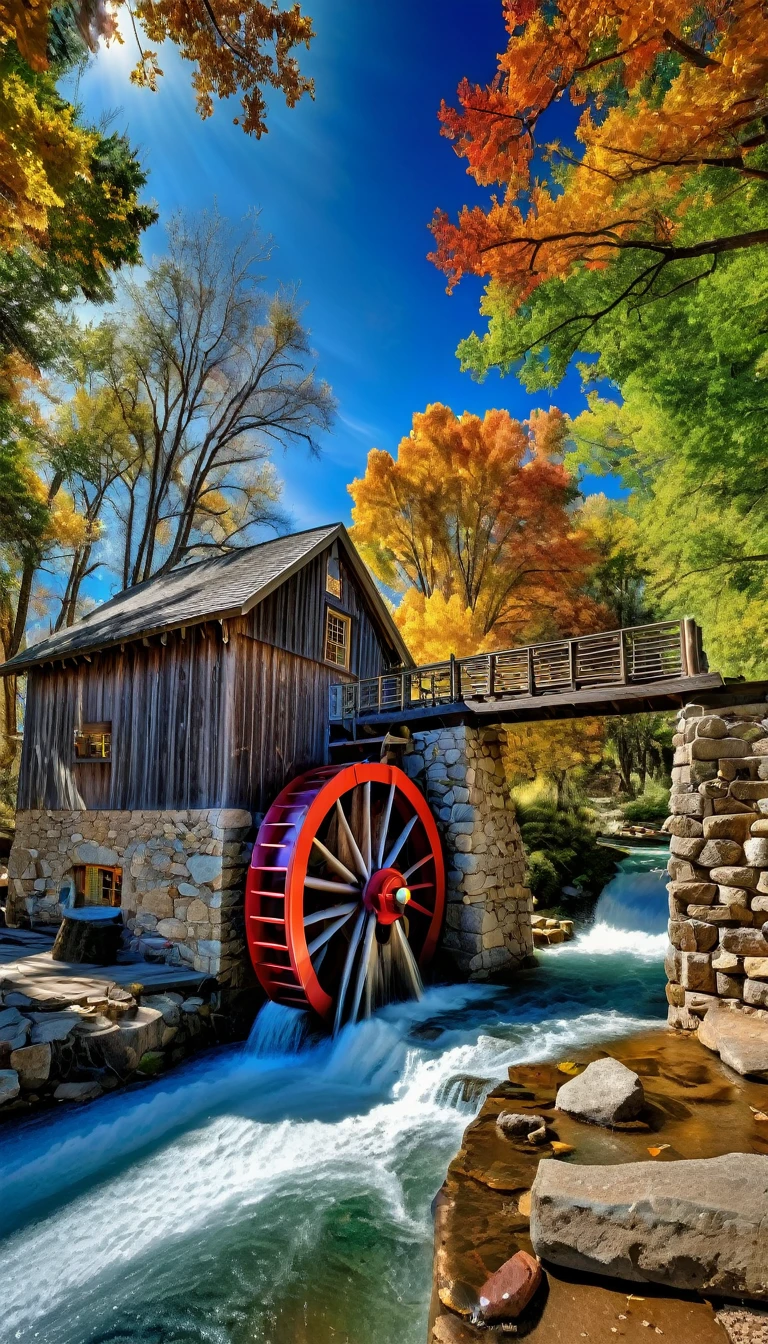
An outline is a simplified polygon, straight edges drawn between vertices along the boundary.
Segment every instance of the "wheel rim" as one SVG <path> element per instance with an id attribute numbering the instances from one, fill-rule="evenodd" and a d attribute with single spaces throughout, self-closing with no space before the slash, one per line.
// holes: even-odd
<path id="1" fill-rule="evenodd" d="M 432 957 L 440 932 L 444 907 L 444 864 L 436 825 L 423 795 L 401 770 L 389 765 L 359 764 L 318 768 L 289 783 L 268 810 L 255 842 L 246 888 L 246 932 L 255 973 L 270 999 L 289 1005 L 313 1010 L 338 1030 L 343 1023 L 366 1016 L 383 1002 L 420 995 L 420 974 Z"/>

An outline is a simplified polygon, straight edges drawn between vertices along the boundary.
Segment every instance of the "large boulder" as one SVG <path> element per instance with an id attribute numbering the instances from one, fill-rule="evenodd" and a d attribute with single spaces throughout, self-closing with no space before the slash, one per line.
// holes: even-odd
<path id="1" fill-rule="evenodd" d="M 556 1107 L 582 1120 L 606 1126 L 630 1121 L 636 1118 L 644 1102 L 643 1088 L 639 1077 L 618 1060 L 608 1057 L 593 1062 L 579 1075 L 560 1087 L 556 1100 Z"/>
<path id="2" fill-rule="evenodd" d="M 738 1153 L 712 1159 L 629 1163 L 610 1166 L 573 1165 L 552 1159 L 541 1160 L 532 1189 L 531 1239 L 537 1256 L 572 1270 L 607 1275 L 632 1282 L 656 1283 L 680 1290 L 763 1301 L 768 1299 L 768 1156 Z"/>

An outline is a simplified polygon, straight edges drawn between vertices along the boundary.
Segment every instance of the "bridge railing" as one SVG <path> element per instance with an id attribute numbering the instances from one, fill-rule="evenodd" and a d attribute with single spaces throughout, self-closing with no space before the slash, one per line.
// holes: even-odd
<path id="1" fill-rule="evenodd" d="M 584 689 L 647 683 L 695 675 L 701 670 L 700 635 L 695 622 L 689 618 L 672 620 L 457 659 L 392 672 L 355 682 L 330 686 L 330 720 L 335 721 L 404 710 L 477 700 L 540 696 Z"/>

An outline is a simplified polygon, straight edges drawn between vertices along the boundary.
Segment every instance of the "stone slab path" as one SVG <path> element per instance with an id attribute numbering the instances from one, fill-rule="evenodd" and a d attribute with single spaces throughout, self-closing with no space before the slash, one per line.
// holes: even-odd
<path id="1" fill-rule="evenodd" d="M 139 961 L 120 963 L 104 967 L 53 961 L 50 951 L 54 939 L 47 934 L 4 928 L 0 930 L 0 990 L 6 995 L 13 992 L 25 994 L 34 1001 L 51 1004 L 63 1001 L 68 1004 L 86 1001 L 88 997 L 104 992 L 108 984 L 128 986 L 138 982 L 149 992 L 176 991 L 189 995 L 207 978 L 204 974 L 186 968 Z"/>

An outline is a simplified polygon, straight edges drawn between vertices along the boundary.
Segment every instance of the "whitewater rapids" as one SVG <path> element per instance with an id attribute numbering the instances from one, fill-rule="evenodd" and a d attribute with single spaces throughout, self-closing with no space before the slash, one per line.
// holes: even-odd
<path id="1" fill-rule="evenodd" d="M 470 1116 L 513 1062 L 573 1057 L 580 1047 L 657 1025 L 664 1014 L 662 934 L 616 927 L 601 918 L 574 943 L 551 949 L 513 991 L 469 985 L 430 989 L 421 1002 L 394 1006 L 330 1041 L 313 1039 L 301 1014 L 271 1004 L 262 1009 L 247 1047 L 228 1050 L 186 1066 L 159 1083 L 4 1131 L 0 1171 L 0 1224 L 3 1290 L 1 1344 L 247 1344 L 423 1344 L 429 1299 L 432 1240 L 430 1205 Z"/>

